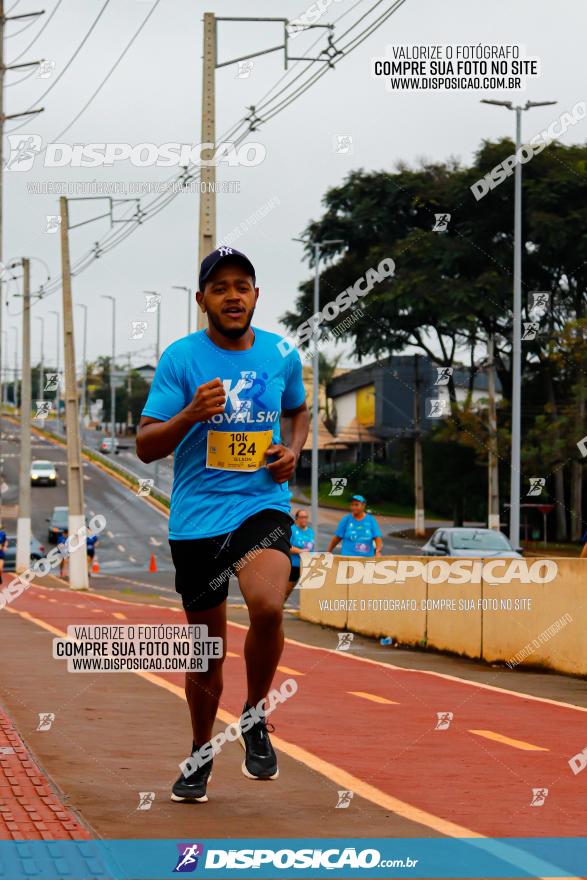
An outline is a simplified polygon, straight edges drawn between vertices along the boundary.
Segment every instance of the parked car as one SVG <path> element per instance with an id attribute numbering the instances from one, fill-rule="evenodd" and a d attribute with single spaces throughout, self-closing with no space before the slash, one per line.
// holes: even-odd
<path id="1" fill-rule="evenodd" d="M 102 453 L 106 454 L 111 453 L 113 450 L 115 455 L 119 453 L 119 443 L 117 438 L 108 437 L 104 437 L 101 442 L 99 448 Z"/>
<path id="2" fill-rule="evenodd" d="M 451 527 L 437 529 L 428 541 L 421 549 L 424 556 L 479 557 L 521 558 L 522 554 L 521 548 L 514 549 L 506 536 L 502 533 L 492 529 L 484 528 Z"/>
<path id="3" fill-rule="evenodd" d="M 15 571 L 16 565 L 16 536 L 9 535 L 7 538 L 8 546 L 5 552 L 4 567 L 4 571 Z M 45 547 L 33 536 L 31 536 L 31 549 L 30 558 L 32 563 L 45 557 Z"/>
<path id="4" fill-rule="evenodd" d="M 31 479 L 31 485 L 44 485 L 57 486 L 57 472 L 54 464 L 47 460 L 34 460 L 31 465 L 30 475 Z"/>
<path id="5" fill-rule="evenodd" d="M 48 534 L 48 542 L 54 544 L 57 542 L 58 533 L 68 529 L 68 506 L 56 506 L 53 510 L 51 517 L 46 518 L 49 523 Z"/>

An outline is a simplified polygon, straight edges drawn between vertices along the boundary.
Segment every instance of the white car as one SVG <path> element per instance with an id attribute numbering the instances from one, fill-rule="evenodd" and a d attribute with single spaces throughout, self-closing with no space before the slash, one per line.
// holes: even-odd
<path id="1" fill-rule="evenodd" d="M 522 558 L 521 549 L 514 549 L 505 535 L 498 531 L 486 528 L 449 527 L 437 529 L 427 542 L 421 549 L 424 556 L 479 557 Z"/>
<path id="2" fill-rule="evenodd" d="M 31 485 L 35 486 L 44 485 L 57 486 L 57 472 L 55 466 L 51 461 L 45 460 L 34 460 L 31 464 L 30 477 L 31 481 Z"/>
<path id="3" fill-rule="evenodd" d="M 102 453 L 107 454 L 112 452 L 113 450 L 116 455 L 119 451 L 119 443 L 117 438 L 108 437 L 104 437 L 101 442 L 99 448 Z"/>

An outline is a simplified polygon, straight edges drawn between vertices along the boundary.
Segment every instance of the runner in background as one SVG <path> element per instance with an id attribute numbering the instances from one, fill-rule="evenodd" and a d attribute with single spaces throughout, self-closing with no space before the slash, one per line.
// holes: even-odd
<path id="1" fill-rule="evenodd" d="M 369 557 L 381 555 L 382 541 L 382 533 L 374 517 L 366 511 L 366 499 L 361 495 L 357 494 L 352 496 L 350 503 L 351 513 L 346 515 L 341 519 L 334 535 L 329 543 L 328 552 L 332 552 L 342 540 L 341 555 L 346 556 L 358 556 Z"/>
<path id="2" fill-rule="evenodd" d="M 60 565 L 60 576 L 64 577 L 66 572 L 67 544 L 68 530 L 64 529 L 58 533 L 56 541 L 57 548 L 60 549 L 61 554 Z"/>
<path id="3" fill-rule="evenodd" d="M 95 556 L 95 551 L 98 540 L 98 535 L 86 535 L 86 548 L 87 558 L 88 572 L 91 573 L 92 566 L 93 560 Z"/>
<path id="4" fill-rule="evenodd" d="M 313 529 L 308 523 L 309 518 L 306 510 L 298 510 L 295 515 L 295 521 L 292 527 L 291 538 L 291 548 L 290 552 L 291 562 L 291 569 L 290 576 L 286 598 L 287 599 L 291 593 L 300 576 L 301 564 L 300 553 L 304 551 L 313 551 L 315 547 L 315 538 Z"/>
<path id="5" fill-rule="evenodd" d="M 587 530 L 582 537 L 583 545 L 582 551 L 579 558 L 586 558 L 587 560 Z"/>
<path id="6" fill-rule="evenodd" d="M 0 525 L 0 583 L 2 583 L 2 579 L 4 564 L 5 552 L 8 547 L 8 542 L 7 535 L 3 528 Z"/>

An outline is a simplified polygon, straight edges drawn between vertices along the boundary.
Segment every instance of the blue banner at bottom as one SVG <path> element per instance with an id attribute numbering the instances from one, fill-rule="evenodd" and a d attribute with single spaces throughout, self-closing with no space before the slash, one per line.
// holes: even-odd
<path id="1" fill-rule="evenodd" d="M 419 878 L 580 878 L 587 877 L 587 838 L 499 838 L 424 839 L 420 838 L 288 839 L 250 839 L 53 841 L 0 841 L 0 880 L 130 880 L 162 880 L 184 874 L 207 878 L 311 878 Z"/>

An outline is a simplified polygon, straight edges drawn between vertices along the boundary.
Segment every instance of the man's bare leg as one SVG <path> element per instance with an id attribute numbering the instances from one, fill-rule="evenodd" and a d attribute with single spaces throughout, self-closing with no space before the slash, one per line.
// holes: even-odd
<path id="1" fill-rule="evenodd" d="M 284 640 L 283 625 L 283 605 L 288 585 L 290 566 L 289 558 L 282 552 L 272 549 L 265 549 L 240 569 L 238 576 L 240 588 L 249 610 L 250 625 L 245 642 L 245 655 L 248 689 L 247 700 L 248 706 L 254 706 L 267 696 L 283 649 Z"/>
<path id="2" fill-rule="evenodd" d="M 185 691 L 191 717 L 194 745 L 199 748 L 211 739 L 214 724 L 223 687 L 223 664 L 226 653 L 226 602 L 205 611 L 185 611 L 189 624 L 208 626 L 208 637 L 221 637 L 223 647 L 222 658 L 209 660 L 208 670 L 204 672 L 186 672 Z"/>

